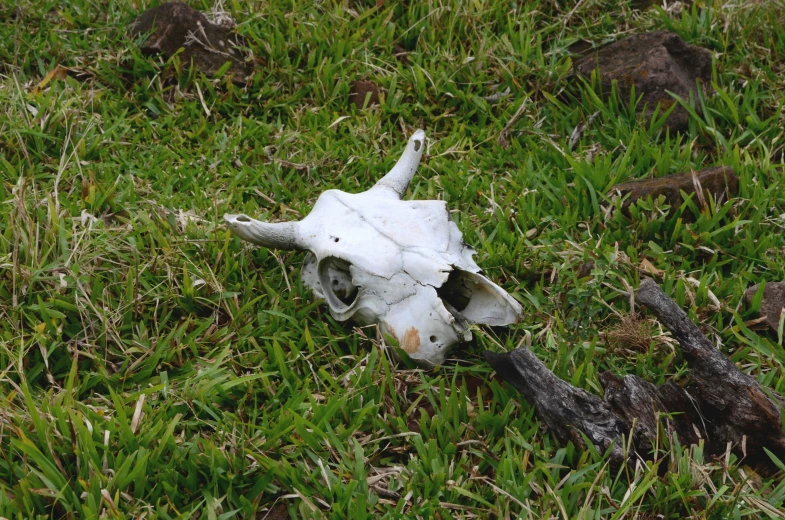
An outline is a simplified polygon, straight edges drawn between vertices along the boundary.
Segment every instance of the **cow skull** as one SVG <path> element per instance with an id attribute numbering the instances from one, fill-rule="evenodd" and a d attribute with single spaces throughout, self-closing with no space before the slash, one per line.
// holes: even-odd
<path id="1" fill-rule="evenodd" d="M 509 294 L 486 278 L 472 258 L 476 251 L 463 243 L 461 232 L 450 218 L 445 201 L 401 200 L 419 164 L 424 148 L 425 133 L 419 129 L 411 137 L 403 154 L 391 171 L 366 192 L 353 194 L 331 189 L 322 193 L 311 212 L 299 222 L 265 223 L 243 215 L 224 215 L 229 229 L 243 239 L 266 248 L 308 251 L 302 271 L 303 279 L 318 298 L 325 298 L 333 317 L 340 321 L 352 319 L 363 325 L 377 323 L 383 332 L 395 338 L 410 357 L 427 366 L 440 365 L 456 342 L 472 340 L 469 324 L 507 325 L 520 320 L 522 308 Z"/>

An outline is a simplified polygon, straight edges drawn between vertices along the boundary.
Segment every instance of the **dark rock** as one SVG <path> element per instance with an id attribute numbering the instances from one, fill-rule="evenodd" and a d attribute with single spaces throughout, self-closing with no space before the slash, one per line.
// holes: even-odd
<path id="1" fill-rule="evenodd" d="M 783 307 L 785 307 L 785 282 L 769 282 L 765 284 L 762 302 L 760 307 L 759 314 L 765 318 L 764 323 L 770 327 L 773 331 L 777 332 L 779 328 L 779 324 Z M 745 295 L 748 303 L 751 303 L 760 285 L 756 285 L 746 290 Z"/>
<path id="2" fill-rule="evenodd" d="M 351 85 L 351 92 L 349 98 L 350 103 L 354 104 L 359 109 L 378 105 L 380 101 L 380 95 L 385 91 L 373 83 L 368 81 L 354 80 Z M 364 103 L 367 96 L 369 96 L 367 105 Z"/>
<path id="3" fill-rule="evenodd" d="M 632 203 L 640 199 L 650 196 L 655 199 L 661 195 L 665 196 L 666 202 L 674 209 L 680 207 L 683 202 L 681 191 L 690 194 L 695 194 L 693 200 L 699 207 L 703 205 L 697 192 L 696 181 L 702 188 L 704 198 L 713 197 L 719 198 L 726 197 L 725 200 L 737 193 L 739 185 L 739 179 L 731 167 L 720 166 L 687 173 L 670 175 L 659 178 L 629 181 L 615 185 L 609 190 L 609 195 L 631 195 L 623 202 L 623 210 L 627 210 Z"/>
<path id="4" fill-rule="evenodd" d="M 700 81 L 705 91 L 711 90 L 711 52 L 700 47 L 688 45 L 677 35 L 668 30 L 649 33 L 633 35 L 603 47 L 595 54 L 590 55 L 576 62 L 574 68 L 577 75 L 589 78 L 595 69 L 599 69 L 599 75 L 605 95 L 610 94 L 612 82 L 617 80 L 619 95 L 628 100 L 633 86 L 642 99 L 638 106 L 649 119 L 659 103 L 661 113 L 677 102 L 669 95 L 669 91 L 687 100 L 696 89 L 696 80 Z M 666 124 L 672 131 L 685 130 L 690 115 L 682 106 L 677 106 L 666 120 Z"/>
<path id="5" fill-rule="evenodd" d="M 204 14 L 180 2 L 168 2 L 144 12 L 136 18 L 129 28 L 132 37 L 149 34 L 141 46 L 142 52 L 148 55 L 160 54 L 168 59 L 180 49 L 184 49 L 180 57 L 183 62 L 192 62 L 207 76 L 213 75 L 228 62 L 232 63 L 228 71 L 236 83 L 244 83 L 252 71 L 244 62 L 244 58 L 239 48 L 243 43 L 240 37 L 234 34 L 229 27 L 211 23 Z"/>

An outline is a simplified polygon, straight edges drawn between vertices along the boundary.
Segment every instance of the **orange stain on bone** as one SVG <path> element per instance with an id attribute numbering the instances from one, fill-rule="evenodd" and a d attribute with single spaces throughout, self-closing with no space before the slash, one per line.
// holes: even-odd
<path id="1" fill-rule="evenodd" d="M 403 350 L 410 354 L 418 352 L 420 345 L 420 339 L 419 334 L 416 328 L 412 327 L 405 331 L 403 340 L 402 345 Z"/>

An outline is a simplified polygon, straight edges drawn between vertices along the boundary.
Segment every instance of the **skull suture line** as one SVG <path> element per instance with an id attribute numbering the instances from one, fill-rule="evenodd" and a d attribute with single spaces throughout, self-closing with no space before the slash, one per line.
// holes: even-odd
<path id="1" fill-rule="evenodd" d="M 240 238 L 267 248 L 308 251 L 302 271 L 303 279 L 317 297 L 325 299 L 334 318 L 341 321 L 351 318 L 361 324 L 377 323 L 385 333 L 394 337 L 411 358 L 430 366 L 441 364 L 455 343 L 472 340 L 469 324 L 507 325 L 520 320 L 522 308 L 509 294 L 486 278 L 472 258 L 476 251 L 463 243 L 461 232 L 450 218 L 444 200 L 411 201 L 401 200 L 419 164 L 424 148 L 425 133 L 419 129 L 411 137 L 403 154 L 391 171 L 366 192 L 353 194 L 331 189 L 322 193 L 311 212 L 299 222 L 269 223 L 261 222 L 244 215 L 224 215 L 228 226 Z"/>

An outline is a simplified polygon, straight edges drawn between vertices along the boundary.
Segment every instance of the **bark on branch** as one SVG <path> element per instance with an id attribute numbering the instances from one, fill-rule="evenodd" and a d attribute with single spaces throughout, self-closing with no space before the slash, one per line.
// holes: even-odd
<path id="1" fill-rule="evenodd" d="M 743 373 L 705 337 L 682 309 L 652 280 L 644 280 L 636 294 L 636 301 L 650 309 L 679 342 L 691 372 L 691 382 L 685 389 L 672 382 L 657 386 L 631 375 L 619 378 L 607 371 L 599 376 L 605 391 L 603 399 L 562 381 L 524 347 L 502 355 L 485 351 L 485 360 L 534 405 L 539 415 L 562 442 L 572 441 L 576 446 L 585 447 L 584 438 L 589 439 L 602 453 L 612 446 L 611 465 L 618 466 L 635 456 L 650 458 L 661 424 L 669 435 L 676 435 L 682 444 L 705 441 L 705 451 L 710 455 L 724 454 L 729 442 L 732 450 L 748 464 L 764 471 L 776 469 L 764 447 L 785 461 L 785 439 L 781 419 L 781 408 L 785 406 L 785 399 L 773 390 L 765 389 L 753 378 Z M 633 449 L 626 454 L 623 447 L 631 432 Z"/>

